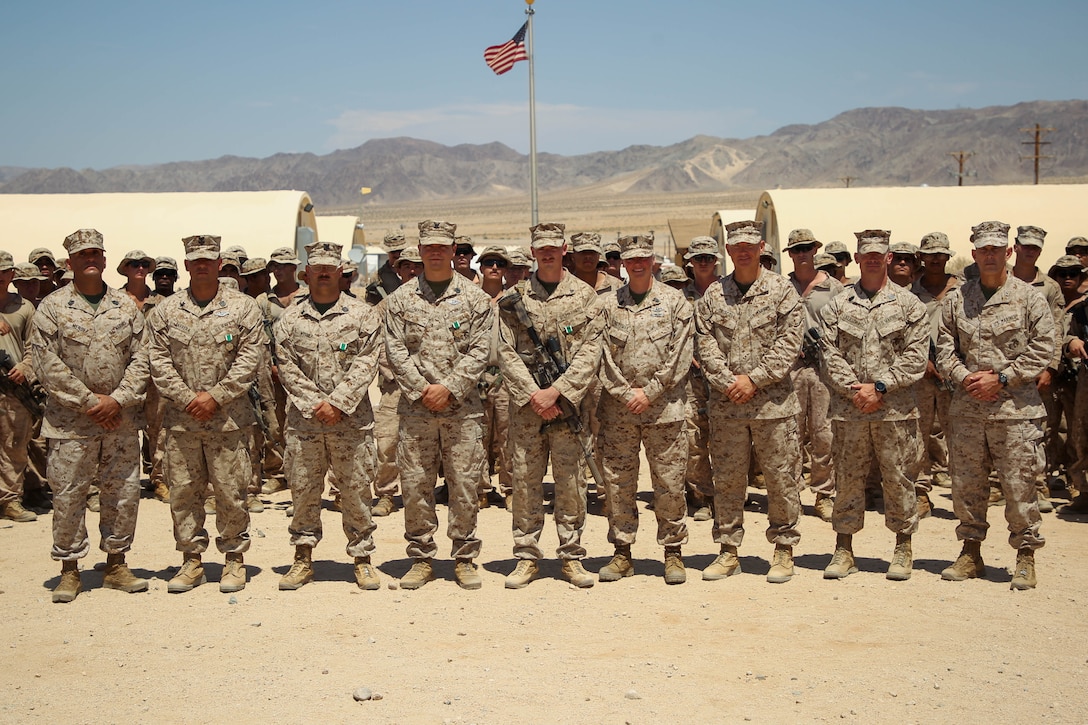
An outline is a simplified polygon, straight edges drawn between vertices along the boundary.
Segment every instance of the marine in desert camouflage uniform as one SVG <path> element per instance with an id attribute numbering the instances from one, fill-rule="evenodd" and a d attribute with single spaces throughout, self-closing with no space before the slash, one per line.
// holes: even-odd
<path id="1" fill-rule="evenodd" d="M 908 291 L 890 281 L 887 270 L 892 258 L 887 230 L 868 230 L 856 233 L 859 248 L 855 257 L 861 272 L 859 280 L 830 301 L 821 311 L 821 372 L 831 393 L 830 416 L 833 422 L 836 495 L 832 523 L 837 536 L 835 552 L 823 578 L 840 579 L 856 572 L 851 537 L 864 526 L 866 476 L 874 457 L 879 468 L 884 495 L 886 526 L 897 535 L 895 549 L 886 576 L 896 581 L 910 579 L 913 562 L 911 538 L 917 528 L 918 516 L 914 482 L 920 466 L 920 445 L 917 422 L 918 414 L 913 385 L 924 375 L 930 328 L 924 305 Z"/>
<path id="2" fill-rule="evenodd" d="M 980 275 L 948 295 L 943 302 L 937 346 L 939 372 L 956 384 L 950 409 L 954 430 L 950 443 L 954 511 L 960 522 L 955 531 L 964 548 L 955 563 L 941 573 L 944 579 L 957 581 L 985 575 L 980 549 L 987 532 L 988 473 L 995 469 L 1006 500 L 1005 512 L 1011 546 L 1018 551 L 1011 589 L 1028 589 L 1036 586 L 1034 551 L 1044 545 L 1036 484 L 1044 464 L 1043 441 L 1044 408 L 1035 381 L 1053 360 L 1057 337 L 1052 312 L 1042 294 L 1007 271 L 1006 262 L 1013 251 L 1008 247 L 1008 224 L 990 220 L 972 228 L 973 255 Z"/>
<path id="3" fill-rule="evenodd" d="M 501 367 L 510 395 L 510 432 L 513 479 L 513 552 L 519 563 L 505 581 L 506 588 L 525 588 L 539 573 L 538 561 L 543 556 L 539 543 L 544 524 L 543 477 L 550 458 L 555 485 L 554 515 L 559 541 L 557 556 L 563 561 L 561 574 L 578 587 L 591 587 L 596 579 L 581 566 L 587 550 L 580 543 L 586 515 L 586 491 L 582 447 L 567 423 L 557 420 L 561 415 L 560 396 L 577 409 L 598 372 L 601 350 L 602 316 L 598 314 L 599 295 L 561 267 L 566 247 L 563 224 L 542 223 L 532 227 L 532 249 L 538 268 L 529 279 L 519 283 L 499 302 L 501 330 L 500 351 Z M 540 389 L 530 369 L 537 355 L 526 328 L 507 304 L 518 294 L 534 327 L 543 343 L 553 337 L 568 368 L 548 388 Z"/>
<path id="4" fill-rule="evenodd" d="M 107 555 L 103 587 L 130 592 L 147 591 L 148 581 L 134 576 L 124 562 L 134 537 L 140 493 L 139 481 L 140 463 L 138 431 L 149 373 L 142 314 L 124 292 L 111 289 L 101 280 L 106 261 L 102 235 L 94 229 L 80 229 L 64 240 L 75 282 L 43 300 L 33 322 L 30 344 L 31 354 L 37 377 L 49 395 L 41 432 L 49 442 L 47 470 L 54 494 L 52 559 L 62 561 L 61 579 L 53 592 L 53 602 L 72 602 L 82 589 L 77 561 L 89 552 L 85 502 L 92 481 L 101 488 L 100 547 Z"/>
<path id="5" fill-rule="evenodd" d="M 751 220 L 728 224 L 726 248 L 735 271 L 707 289 L 695 306 L 696 350 L 709 386 L 710 451 L 713 464 L 714 490 L 714 540 L 722 546 L 719 556 L 702 572 L 705 580 L 718 580 L 741 572 L 737 551 L 744 538 L 743 513 L 749 467 L 753 455 L 764 471 L 767 488 L 769 526 L 765 535 L 775 546 L 768 582 L 784 583 L 793 577 L 793 548 L 800 539 L 800 454 L 796 416 L 801 410 L 788 374 L 800 351 L 803 333 L 804 307 L 787 279 L 762 268 L 758 258 L 765 246 L 760 226 Z"/>
<path id="6" fill-rule="evenodd" d="M 373 533 L 376 528 L 369 510 L 370 486 L 376 470 L 376 455 L 372 431 L 373 415 L 367 390 L 376 373 L 378 346 L 383 344 L 380 313 L 364 302 L 340 291 L 342 245 L 317 241 L 306 247 L 310 295 L 286 310 L 275 326 L 280 377 L 288 396 L 285 466 L 295 508 L 289 529 L 295 552 L 294 564 L 279 582 L 280 590 L 294 590 L 313 580 L 312 551 L 322 538 L 321 501 L 326 473 L 333 471 L 339 489 L 347 555 L 354 557 L 356 582 L 362 589 L 379 589 L 380 579 L 370 560 L 374 550 Z"/>
<path id="7" fill-rule="evenodd" d="M 5 444 L 0 447 L 0 517 L 18 522 L 31 522 L 37 519 L 36 514 L 23 507 L 24 479 L 28 464 L 28 446 L 35 424 L 31 412 L 12 394 L 0 393 L 0 435 Z M 11 254 L 0 250 L 0 350 L 8 354 L 13 364 L 8 376 L 13 384 L 21 385 L 35 381 L 27 343 L 31 329 L 31 320 L 35 313 L 34 304 L 8 289 L 16 271 Z M 44 466 L 40 478 L 46 479 Z"/>
<path id="8" fill-rule="evenodd" d="M 385 342 L 388 363 L 402 391 L 398 411 L 400 422 L 397 456 L 405 509 L 405 534 L 408 556 L 416 561 L 400 583 L 401 588 L 417 589 L 434 577 L 432 560 L 438 549 L 433 537 L 439 526 L 435 506 L 435 486 L 441 462 L 449 495 L 448 537 L 452 540 L 455 576 L 462 589 L 479 589 L 483 584 L 474 561 L 483 546 L 477 535 L 478 498 L 477 487 L 484 475 L 486 459 L 481 442 L 483 411 L 476 385 L 487 364 L 493 312 L 490 297 L 469 280 L 453 271 L 455 224 L 430 220 L 419 223 L 419 249 L 424 267 L 423 275 L 405 284 L 386 299 Z"/>
<path id="9" fill-rule="evenodd" d="M 607 326 L 600 375 L 604 393 L 600 410 L 601 431 L 600 439 L 609 504 L 609 541 L 616 547 L 612 560 L 597 573 L 601 581 L 615 581 L 635 573 L 631 553 L 638 526 L 637 494 L 640 447 L 645 446 L 653 488 L 658 544 L 665 547 L 665 582 L 677 585 L 687 580 L 680 547 L 687 542 L 685 482 L 688 448 L 685 432 L 687 378 L 693 354 L 693 309 L 680 292 L 652 278 L 653 240 L 648 236 L 628 236 L 619 240 L 629 283 L 601 300 Z"/>
<path id="10" fill-rule="evenodd" d="M 219 586 L 222 592 L 240 591 L 247 584 L 243 556 L 250 544 L 246 491 L 253 465 L 249 448 L 256 419 L 247 394 L 263 358 L 265 341 L 260 310 L 252 299 L 220 282 L 218 277 L 220 237 L 209 235 L 185 237 L 185 265 L 190 277 L 190 288 L 165 300 L 148 317 L 151 374 L 166 404 L 163 426 L 167 430 L 164 448 L 164 472 L 172 493 L 170 504 L 177 550 L 183 552 L 183 566 L 168 583 L 168 592 L 185 592 L 206 581 L 201 558 L 209 543 L 203 501 L 210 482 L 216 501 L 217 548 L 227 556 Z"/>

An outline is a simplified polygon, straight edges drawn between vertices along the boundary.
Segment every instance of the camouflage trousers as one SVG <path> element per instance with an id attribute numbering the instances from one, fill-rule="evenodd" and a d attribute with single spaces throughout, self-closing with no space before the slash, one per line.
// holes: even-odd
<path id="1" fill-rule="evenodd" d="M 285 467 L 292 494 L 294 512 L 289 528 L 291 546 L 315 547 L 322 540 L 321 507 L 326 473 L 332 471 L 338 483 L 341 500 L 343 529 L 347 539 L 346 553 L 353 557 L 369 556 L 374 550 L 373 534 L 376 528 L 370 512 L 370 485 L 376 469 L 376 456 L 372 433 L 369 429 L 331 432 L 288 431 Z"/>
<path id="2" fill-rule="evenodd" d="M 27 467 L 27 446 L 30 438 L 32 422 L 30 414 L 25 407 L 12 396 L 0 394 L 0 505 L 13 501 L 21 501 L 23 493 L 24 474 Z"/>
<path id="3" fill-rule="evenodd" d="M 1054 382 L 1052 387 L 1042 395 L 1047 414 L 1045 429 L 1045 437 L 1046 473 L 1069 469 L 1076 460 L 1074 424 L 1077 416 L 1076 399 L 1077 383 L 1076 379 L 1065 379 L 1059 376 Z"/>
<path id="4" fill-rule="evenodd" d="M 382 393 L 379 405 L 374 412 L 374 436 L 377 452 L 377 471 L 373 484 L 373 495 L 375 499 L 384 496 L 394 497 L 397 493 L 398 487 L 397 444 L 399 436 L 399 417 L 397 412 L 401 394 L 398 386 L 387 392 Z"/>
<path id="5" fill-rule="evenodd" d="M 249 485 L 249 492 L 255 495 L 260 492 L 262 480 L 284 480 L 284 453 L 286 444 L 282 421 L 277 409 L 278 401 L 270 367 L 263 365 L 258 370 L 257 386 L 261 400 L 261 409 L 259 413 L 267 425 L 270 435 L 266 437 L 259 426 L 254 428 L 255 442 L 254 452 L 260 452 L 260 459 L 254 462 L 253 482 Z"/>
<path id="6" fill-rule="evenodd" d="M 599 380 L 595 378 L 589 387 L 579 406 L 579 410 L 583 431 L 598 470 L 602 470 L 603 460 L 603 451 L 600 436 L 601 427 L 600 410 L 604 390 Z M 583 476 L 588 487 L 591 478 L 586 478 L 586 473 L 588 469 L 583 459 Z M 607 491 L 603 492 L 597 491 L 598 496 L 607 496 Z"/>
<path id="7" fill-rule="evenodd" d="M 205 526 L 204 500 L 210 482 L 216 503 L 217 549 L 224 553 L 244 553 L 250 546 L 249 528 L 250 518 L 246 503 L 246 490 L 251 481 L 252 461 L 250 455 L 254 439 L 251 426 L 240 430 L 218 432 L 203 432 L 168 430 L 165 437 L 164 454 L 164 473 L 171 492 L 170 505 L 177 551 L 202 554 L 209 546 L 209 536 Z"/>
<path id="8" fill-rule="evenodd" d="M 684 421 L 660 423 L 641 423 L 638 416 L 629 413 L 611 410 L 613 406 L 607 403 L 603 410 L 600 440 L 604 466 L 603 475 L 608 488 L 609 518 L 608 541 L 617 546 L 629 546 L 635 542 L 638 525 L 636 494 L 638 489 L 640 444 L 645 446 L 653 490 L 654 511 L 657 521 L 657 543 L 666 546 L 677 546 L 687 543 L 685 481 L 688 447 Z"/>
<path id="9" fill-rule="evenodd" d="M 708 445 L 709 441 L 708 392 L 704 379 L 689 375 L 688 385 L 687 422 L 685 427 L 688 449 L 685 477 L 688 489 L 708 499 L 713 497 L 714 490 Z"/>
<path id="10" fill-rule="evenodd" d="M 832 520 L 835 533 L 854 535 L 863 528 L 865 511 L 865 482 L 873 464 L 879 470 L 884 499 L 886 527 L 895 533 L 910 535 L 917 531 L 918 521 L 917 501 L 914 482 L 919 467 L 917 419 L 894 421 L 833 421 L 833 428 L 837 489 Z"/>
<path id="11" fill-rule="evenodd" d="M 834 496 L 835 492 L 834 468 L 832 464 L 832 450 L 833 436 L 828 414 L 830 402 L 830 392 L 813 367 L 803 366 L 791 371 L 791 380 L 802 410 L 797 418 L 802 456 L 807 453 L 810 469 L 810 489 L 819 495 Z"/>
<path id="12" fill-rule="evenodd" d="M 1041 519 L 1036 492 L 1036 480 L 1044 465 L 1042 420 L 988 420 L 957 417 L 954 421 L 955 431 L 950 448 L 953 507 L 960 524 L 955 528 L 958 540 L 983 541 L 986 537 L 990 471 L 995 470 L 1006 500 L 1005 515 L 1009 532 L 1009 543 L 1014 549 L 1042 547 L 1045 542 L 1040 532 Z"/>
<path id="13" fill-rule="evenodd" d="M 92 481 L 98 483 L 100 494 L 99 532 L 101 550 L 110 554 L 127 552 L 131 547 L 135 532 L 140 495 L 140 447 L 136 431 L 130 428 L 81 439 L 49 439 L 47 471 L 54 492 L 52 529 L 53 541 L 51 556 L 54 560 L 73 561 L 86 556 L 90 548 L 86 523 L 86 501 Z"/>
<path id="14" fill-rule="evenodd" d="M 800 449 L 796 418 L 757 420 L 734 419 L 719 415 L 712 409 L 710 413 L 710 449 L 714 474 L 714 511 L 713 540 L 717 543 L 739 547 L 744 537 L 743 520 L 749 469 L 753 455 L 762 469 L 766 481 L 769 524 L 765 535 L 770 543 L 794 546 L 801 540 L 798 525 L 801 509 Z"/>
<path id="15" fill-rule="evenodd" d="M 1071 441 L 1074 460 L 1067 468 L 1069 482 L 1079 493 L 1088 493 L 1088 367 L 1081 365 L 1079 369 L 1077 386 L 1074 396 L 1074 404 L 1068 418 L 1068 437 Z"/>
<path id="16" fill-rule="evenodd" d="M 919 428 L 922 460 L 921 469 L 915 483 L 915 492 L 926 493 L 932 490 L 932 477 L 934 473 L 948 470 L 948 442 L 951 432 L 951 420 L 949 415 L 952 393 L 932 378 L 924 377 L 914 385 L 919 413 Z M 939 424 L 940 436 L 936 431 L 935 424 Z"/>
<path id="17" fill-rule="evenodd" d="M 501 385 L 497 388 L 491 388 L 483 404 L 484 412 L 484 438 L 483 443 L 488 459 L 488 465 L 485 469 L 485 475 L 478 492 L 482 494 L 492 490 L 490 475 L 492 471 L 498 475 L 497 492 L 504 497 L 512 493 L 512 476 L 508 452 L 509 416 L 509 394 L 505 387 Z"/>
<path id="18" fill-rule="evenodd" d="M 510 452 L 513 476 L 513 500 L 512 527 L 514 542 L 513 551 L 515 558 L 538 560 L 543 556 L 539 543 L 544 527 L 544 499 L 543 480 L 550 458 L 554 487 L 554 516 L 559 542 L 557 557 L 564 560 L 583 559 L 587 553 L 581 542 L 586 516 L 586 485 L 582 447 L 565 423 L 552 424 L 541 430 L 542 420 L 527 403 L 520 407 L 510 406 Z"/>
<path id="19" fill-rule="evenodd" d="M 486 470 L 486 459 L 481 442 L 483 433 L 481 416 L 449 417 L 402 415 L 400 421 L 397 455 L 404 506 L 406 548 L 408 556 L 414 559 L 431 559 L 437 551 L 434 535 L 439 526 L 435 503 L 435 488 L 441 461 L 448 493 L 448 511 L 447 534 L 452 542 L 452 557 L 459 559 L 472 559 L 479 555 L 482 545 L 477 535 L 478 502 L 477 487 Z"/>
<path id="20" fill-rule="evenodd" d="M 144 414 L 146 425 L 144 433 L 151 471 L 149 478 L 151 488 L 154 489 L 159 482 L 165 480 L 163 472 L 163 448 L 165 435 L 162 426 L 165 409 L 165 403 L 153 382 L 149 381 L 147 389 L 144 407 Z"/>

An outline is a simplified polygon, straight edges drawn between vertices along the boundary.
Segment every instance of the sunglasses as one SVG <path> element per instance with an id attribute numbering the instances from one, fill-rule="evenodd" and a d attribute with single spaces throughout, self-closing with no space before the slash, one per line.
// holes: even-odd
<path id="1" fill-rule="evenodd" d="M 501 259 L 490 258 L 480 261 L 480 267 L 494 267 L 506 269 L 509 265 L 508 262 Z"/>
<path id="2" fill-rule="evenodd" d="M 1082 273 L 1080 271 L 1073 269 L 1067 269 L 1063 270 L 1059 270 L 1055 271 L 1054 276 L 1056 278 L 1065 279 L 1069 279 L 1076 278 L 1080 277 Z"/>
<path id="3" fill-rule="evenodd" d="M 788 251 L 792 254 L 803 254 L 816 250 L 816 244 L 803 244 L 792 247 Z"/>
<path id="4" fill-rule="evenodd" d="M 715 263 L 718 261 L 716 257 L 712 255 L 697 255 L 692 258 L 691 262 L 698 264 L 708 264 Z"/>
<path id="5" fill-rule="evenodd" d="M 612 261 L 621 260 L 621 254 L 619 253 L 612 252 L 606 254 L 606 259 Z"/>
<path id="6" fill-rule="evenodd" d="M 455 256 L 474 256 L 473 248 L 457 248 L 455 251 Z"/>
<path id="7" fill-rule="evenodd" d="M 166 277 L 177 278 L 177 273 L 171 270 L 166 270 L 162 271 L 158 271 L 153 274 L 153 278 L 157 279 L 162 277 Z"/>
<path id="8" fill-rule="evenodd" d="M 151 263 L 146 260 L 131 260 L 127 262 L 127 266 L 139 268 L 143 268 L 150 269 Z"/>

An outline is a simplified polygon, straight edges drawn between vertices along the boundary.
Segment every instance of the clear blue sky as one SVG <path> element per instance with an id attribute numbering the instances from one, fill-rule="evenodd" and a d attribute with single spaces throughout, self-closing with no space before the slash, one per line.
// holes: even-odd
<path id="1" fill-rule="evenodd" d="M 0 166 L 91 168 L 305 151 L 321 154 L 377 138 L 408 136 L 449 144 L 499 141 L 527 153 L 527 62 L 498 77 L 482 61 L 483 48 L 509 40 L 524 20 L 524 0 L 377 0 L 286 2 L 276 0 L 203 2 L 49 0 L 7 4 L 0 30 L 0 126 L 4 140 Z M 889 105 L 929 109 L 1010 105 L 1022 101 L 1088 98 L 1088 2 L 980 0 L 730 2 L 726 0 L 537 0 L 535 22 L 538 150 L 569 155 L 641 144 L 668 145 L 701 133 L 736 138 L 765 134 L 790 123 L 816 123 L 855 107 Z"/>

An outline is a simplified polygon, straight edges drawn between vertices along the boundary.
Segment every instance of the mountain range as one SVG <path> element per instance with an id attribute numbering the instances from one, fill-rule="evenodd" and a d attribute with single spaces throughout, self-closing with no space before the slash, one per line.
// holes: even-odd
<path id="1" fill-rule="evenodd" d="M 790 125 L 764 136 L 736 139 L 700 135 L 670 146 L 635 145 L 621 150 L 566 156 L 538 153 L 538 185 L 542 192 L 605 185 L 614 193 L 657 193 L 777 188 L 834 187 L 848 183 L 861 186 L 955 185 L 958 151 L 971 154 L 966 160 L 967 184 L 1032 183 L 1033 134 L 1025 131 L 1039 125 L 1053 130 L 1043 134 L 1041 176 L 1044 180 L 1088 178 L 1088 100 L 1024 102 L 1013 106 L 929 111 L 890 107 L 854 109 L 815 125 Z M 278 154 L 262 159 L 227 156 L 211 160 L 97 170 L 0 168 L 0 193 L 54 193 L 306 190 L 321 208 L 358 208 L 359 204 L 404 202 L 471 197 L 497 197 L 527 194 L 529 158 L 500 143 L 449 146 L 411 138 L 373 139 L 358 147 L 320 155 L 310 153 Z M 359 190 L 364 184 L 372 188 L 372 194 L 360 198 Z"/>

